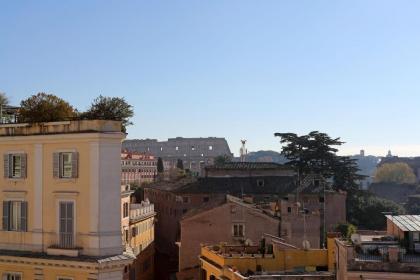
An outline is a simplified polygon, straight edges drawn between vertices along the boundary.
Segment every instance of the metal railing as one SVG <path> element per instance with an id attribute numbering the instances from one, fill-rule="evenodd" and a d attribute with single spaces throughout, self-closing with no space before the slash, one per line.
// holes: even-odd
<path id="1" fill-rule="evenodd" d="M 389 254 L 387 246 L 382 248 L 377 248 L 369 250 L 370 249 L 360 251 L 356 253 L 356 259 L 360 261 L 371 261 L 388 262 L 389 260 Z M 398 261 L 402 263 L 420 263 L 420 254 L 407 253 L 407 250 L 404 248 L 399 248 L 398 251 Z"/>
<path id="2" fill-rule="evenodd" d="M 66 233 L 60 232 L 62 233 L 52 233 L 53 238 L 53 242 L 52 243 L 51 248 L 62 249 L 78 249 L 80 248 L 80 244 L 79 245 L 77 244 L 81 242 L 77 242 L 78 238 L 77 239 L 78 235 L 74 233 Z"/>
<path id="3" fill-rule="evenodd" d="M 388 247 L 384 247 L 382 248 L 368 249 L 360 251 L 361 252 L 356 253 L 356 258 L 361 261 L 376 261 L 387 262 L 389 258 Z"/>

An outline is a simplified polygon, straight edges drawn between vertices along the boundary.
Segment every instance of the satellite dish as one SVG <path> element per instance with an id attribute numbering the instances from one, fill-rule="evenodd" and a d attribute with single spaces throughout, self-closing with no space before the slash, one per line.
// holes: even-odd
<path id="1" fill-rule="evenodd" d="M 352 234 L 351 237 L 352 242 L 356 245 L 361 245 L 362 241 L 361 243 L 361 239 L 360 234 L 354 233 L 356 234 Z"/>
<path id="2" fill-rule="evenodd" d="M 310 242 L 308 240 L 304 240 L 302 243 L 303 247 L 303 249 L 308 250 L 309 250 L 311 246 L 310 247 Z"/>
<path id="3" fill-rule="evenodd" d="M 253 246 L 253 244 L 252 240 L 248 239 L 245 240 L 245 245 L 248 246 Z"/>

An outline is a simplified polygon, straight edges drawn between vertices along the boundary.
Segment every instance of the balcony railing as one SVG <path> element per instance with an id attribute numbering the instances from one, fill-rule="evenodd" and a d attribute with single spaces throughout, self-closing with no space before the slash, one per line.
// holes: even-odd
<path id="1" fill-rule="evenodd" d="M 370 250 L 363 250 L 357 253 L 356 254 L 356 260 L 361 261 L 372 261 L 385 262 L 389 262 L 389 254 L 388 249 L 387 247 L 383 247 L 381 248 L 377 248 Z M 420 264 L 420 254 L 411 254 L 406 252 L 408 251 L 404 248 L 398 248 L 398 262 L 403 263 L 415 263 Z"/>
<path id="2" fill-rule="evenodd" d="M 51 248 L 60 249 L 67 249 L 71 250 L 75 249 L 79 249 L 81 248 L 80 243 L 81 245 L 80 239 L 78 234 L 72 233 L 52 233 L 52 237 L 53 237 Z"/>
<path id="3" fill-rule="evenodd" d="M 140 204 L 130 204 L 130 220 L 138 220 L 152 215 L 155 214 L 154 209 L 154 205 L 152 204 L 138 203 Z"/>

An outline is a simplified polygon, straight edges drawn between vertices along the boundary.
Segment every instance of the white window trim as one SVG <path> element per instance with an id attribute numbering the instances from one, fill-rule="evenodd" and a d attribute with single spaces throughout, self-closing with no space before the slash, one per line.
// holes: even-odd
<path id="1" fill-rule="evenodd" d="M 75 199 L 57 199 L 56 202 L 56 232 L 57 236 L 59 234 L 60 226 L 60 202 L 73 202 L 73 238 L 75 245 L 76 243 L 76 234 L 77 230 L 76 225 L 76 216 L 77 212 L 76 201 Z"/>

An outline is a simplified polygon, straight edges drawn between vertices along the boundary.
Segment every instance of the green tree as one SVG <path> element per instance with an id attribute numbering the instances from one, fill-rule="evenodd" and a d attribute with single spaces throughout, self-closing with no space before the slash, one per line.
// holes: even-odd
<path id="1" fill-rule="evenodd" d="M 358 191 L 360 186 L 359 182 L 367 177 L 358 173 L 360 170 L 357 163 L 357 159 L 352 159 L 349 157 L 343 156 L 339 156 L 341 157 L 337 157 L 333 167 L 332 166 L 333 174 L 333 186 L 335 190 L 341 189 L 347 191 L 349 196 L 350 195 Z"/>
<path id="2" fill-rule="evenodd" d="M 81 118 L 92 119 L 113 120 L 122 121 L 122 131 L 126 133 L 126 127 L 133 124 L 130 120 L 134 114 L 133 107 L 126 102 L 124 98 L 114 97 L 105 97 L 101 95 L 95 99 L 88 110 L 81 114 Z"/>
<path id="3" fill-rule="evenodd" d="M 9 105 L 9 99 L 5 93 L 4 92 L 0 92 L 0 106 L 2 106 Z"/>
<path id="4" fill-rule="evenodd" d="M 337 150 L 336 146 L 341 146 L 344 142 L 340 141 L 340 138 L 332 138 L 326 134 L 314 131 L 306 135 L 299 135 L 292 133 L 275 133 L 275 135 L 281 138 L 280 142 L 283 146 L 281 154 L 289 160 L 286 164 L 293 167 L 299 175 L 303 176 L 307 174 L 313 173 L 322 175 L 324 178 L 333 180 L 333 188 L 349 191 L 354 191 L 358 189 L 358 181 L 365 177 L 358 174 L 359 170 L 356 161 L 349 158 L 336 155 Z"/>
<path id="5" fill-rule="evenodd" d="M 73 118 L 77 115 L 77 111 L 66 101 L 54 95 L 50 94 L 43 93 L 39 93 L 31 96 L 27 99 L 21 101 L 20 106 L 19 113 L 19 121 L 24 122 L 45 122 L 60 121 L 67 120 Z"/>
<path id="6" fill-rule="evenodd" d="M 214 158 L 214 165 L 219 166 L 221 166 L 227 163 L 231 162 L 231 158 L 227 155 L 220 155 Z"/>
<path id="7" fill-rule="evenodd" d="M 306 135 L 299 136 L 293 133 L 275 133 L 276 136 L 281 138 L 280 142 L 283 146 L 281 154 L 289 160 L 286 164 L 294 167 L 299 174 L 305 174 L 314 173 L 323 175 L 326 178 L 330 178 L 333 174 L 332 167 L 337 160 L 336 153 L 338 149 L 334 147 L 343 144 L 338 138 L 333 139 L 326 134 L 317 131 L 313 131 Z"/>
<path id="8" fill-rule="evenodd" d="M 357 229 L 353 224 L 347 223 L 339 223 L 336 227 L 336 231 L 341 233 L 342 236 L 348 239 L 350 239 L 352 234 L 356 233 Z"/>
<path id="9" fill-rule="evenodd" d="M 399 214 L 404 214 L 405 212 L 404 208 L 392 201 L 380 198 L 377 197 L 369 193 L 363 192 L 359 192 L 359 193 L 349 196 L 347 202 L 347 218 L 349 222 L 355 225 L 359 228 L 364 229 L 379 230 L 383 230 L 386 226 L 386 221 L 384 215 L 385 212 L 391 212 L 396 215 Z"/>
<path id="10" fill-rule="evenodd" d="M 183 161 L 181 159 L 177 159 L 177 165 L 176 165 L 178 169 L 183 170 L 184 170 Z"/>
<path id="11" fill-rule="evenodd" d="M 416 181 L 416 177 L 411 167 L 407 163 L 399 162 L 394 163 L 386 163 L 378 167 L 375 173 L 374 178 L 374 182 L 379 183 L 387 183 L 408 184 L 414 184 Z"/>
<path id="12" fill-rule="evenodd" d="M 410 196 L 408 201 L 405 207 L 409 215 L 420 215 L 420 195 L 412 195 L 414 196 Z"/>
<path id="13" fill-rule="evenodd" d="M 162 173 L 164 172 L 164 168 L 163 161 L 161 157 L 159 157 L 157 161 L 157 171 L 158 173 Z"/>

